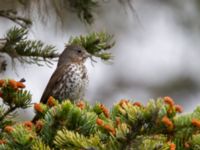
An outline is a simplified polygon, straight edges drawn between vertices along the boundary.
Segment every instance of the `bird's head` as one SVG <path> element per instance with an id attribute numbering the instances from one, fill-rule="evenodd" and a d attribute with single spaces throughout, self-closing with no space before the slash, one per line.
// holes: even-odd
<path id="1" fill-rule="evenodd" d="M 59 57 L 58 66 L 63 64 L 70 63 L 83 63 L 85 62 L 87 58 L 91 56 L 83 47 L 76 45 L 67 45 L 63 52 L 61 53 Z"/>

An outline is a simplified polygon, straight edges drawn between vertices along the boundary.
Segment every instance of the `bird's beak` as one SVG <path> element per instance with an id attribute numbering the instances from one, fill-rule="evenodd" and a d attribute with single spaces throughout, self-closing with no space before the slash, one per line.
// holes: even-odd
<path id="1" fill-rule="evenodd" d="M 92 55 L 86 51 L 84 57 L 86 58 L 84 59 L 91 57 L 92 57 Z"/>
<path id="2" fill-rule="evenodd" d="M 91 62 L 95 62 L 96 64 L 96 60 L 93 59 L 93 55 L 89 53 L 86 51 L 85 55 L 85 59 L 90 58 Z"/>

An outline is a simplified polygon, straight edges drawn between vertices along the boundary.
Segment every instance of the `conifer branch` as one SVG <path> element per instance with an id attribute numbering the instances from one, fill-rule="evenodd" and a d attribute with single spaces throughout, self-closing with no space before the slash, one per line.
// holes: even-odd
<path id="1" fill-rule="evenodd" d="M 22 82 L 22 80 L 18 81 L 9 79 L 5 80 L 0 80 L 0 97 L 3 99 L 3 103 L 0 107 L 0 114 L 2 115 L 0 119 L 0 149 L 31 149 L 35 150 L 39 147 L 45 150 L 54 149 L 82 149 L 87 150 L 91 149 L 100 150 L 108 150 L 106 149 L 117 150 L 123 149 L 126 150 L 136 150 L 141 149 L 147 150 L 149 149 L 172 150 L 178 149 L 185 150 L 189 149 L 194 150 L 200 148 L 200 105 L 191 113 L 182 115 L 177 115 L 183 111 L 181 106 L 176 104 L 171 97 L 158 98 L 157 100 L 150 100 L 146 105 L 130 100 L 122 99 L 109 111 L 103 104 L 97 103 L 92 106 L 84 101 L 73 103 L 69 100 L 63 100 L 61 103 L 52 97 L 48 99 L 47 104 L 38 103 L 34 104 L 35 111 L 39 118 L 39 120 L 34 124 L 29 121 L 14 123 L 10 118 L 8 114 L 13 115 L 11 112 L 18 108 L 27 108 L 30 104 L 31 94 L 25 90 L 25 86 Z M 10 108 L 6 110 L 3 105 L 6 105 Z"/>
<path id="2" fill-rule="evenodd" d="M 8 54 L 11 58 L 13 62 L 17 59 L 17 60 L 22 63 L 35 64 L 42 66 L 44 61 L 48 66 L 52 64 L 52 60 L 59 57 L 59 55 L 56 51 L 55 47 L 51 45 L 45 45 L 41 41 L 33 40 L 28 40 L 27 36 L 28 32 L 28 30 L 23 28 L 13 27 L 7 33 L 3 39 L 0 39 L 0 53 L 4 53 Z M 71 37 L 68 43 L 68 44 L 72 44 L 79 45 L 83 47 L 93 56 L 101 58 L 103 60 L 107 61 L 112 59 L 113 57 L 110 52 L 108 52 L 114 45 L 115 43 L 113 39 L 113 35 L 111 35 L 105 32 L 94 32 L 85 36 L 73 37 Z"/>
<path id="3" fill-rule="evenodd" d="M 56 134 L 55 140 L 54 142 L 57 148 L 62 149 L 69 148 L 67 149 L 76 147 L 82 149 L 90 149 L 96 147 L 100 144 L 100 138 L 96 135 L 88 137 L 83 137 L 85 136 L 81 135 L 77 132 L 70 131 L 66 129 L 61 130 L 63 131 L 58 131 L 57 136 Z"/>
<path id="4" fill-rule="evenodd" d="M 78 37 L 71 37 L 68 43 L 70 44 L 74 44 L 83 46 L 89 53 L 96 57 L 98 57 L 102 59 L 103 60 L 107 60 L 105 61 L 112 59 L 113 55 L 112 57 L 111 53 L 107 52 L 109 50 L 115 45 L 115 43 L 113 39 L 113 35 L 111 35 L 105 32 L 93 32 L 85 36 L 81 35 Z"/>
<path id="5" fill-rule="evenodd" d="M 37 139 L 31 147 L 31 150 L 51 150 L 49 146 L 44 143 L 41 139 Z"/>
<path id="6" fill-rule="evenodd" d="M 60 103 L 52 97 L 49 98 L 47 104 L 35 103 L 34 108 L 39 119 L 35 124 L 29 121 L 21 122 L 16 124 L 12 122 L 7 114 L 12 115 L 13 107 L 25 109 L 30 103 L 30 96 L 23 88 L 26 86 L 22 83 L 14 80 L 0 80 L 0 96 L 3 100 L 4 105 L 6 105 L 11 108 L 7 110 L 1 106 L 0 111 L 4 118 L 0 120 L 0 149 L 21 149 L 23 148 L 36 150 L 39 147 L 44 150 L 55 149 L 83 149 L 87 150 L 91 149 L 100 150 L 108 150 L 106 149 L 117 150 L 121 149 L 128 150 L 135 150 L 142 149 L 146 150 L 151 149 L 170 150 L 179 149 L 183 150 L 192 149 L 198 149 L 200 145 L 200 107 L 196 108 L 193 113 L 182 115 L 177 114 L 182 112 L 182 107 L 174 102 L 172 98 L 168 97 L 160 98 L 156 100 L 149 100 L 146 106 L 140 103 L 124 99 L 114 105 L 110 112 L 102 103 L 96 103 L 93 107 L 84 101 L 80 101 L 74 104 L 67 100 L 63 101 Z"/>
<path id="7" fill-rule="evenodd" d="M 0 118 L 0 122 L 5 118 L 6 118 L 7 115 L 11 113 L 17 109 L 17 106 L 12 107 L 8 108 L 8 109 Z"/>
<path id="8" fill-rule="evenodd" d="M 33 64 L 42 65 L 41 61 L 47 63 L 47 65 L 52 65 L 51 60 L 58 57 L 59 55 L 56 51 L 55 47 L 51 45 L 46 45 L 46 46 L 40 41 L 32 40 L 28 40 L 27 38 L 28 30 L 24 28 L 12 27 L 7 33 L 2 41 L 4 41 L 4 43 L 0 50 L 1 53 L 6 53 L 11 57 L 13 61 L 16 59 L 23 63 Z"/>
<path id="9" fill-rule="evenodd" d="M 0 108 L 0 127 L 6 119 L 7 118 L 9 118 L 8 115 L 11 116 L 16 109 L 20 108 L 24 109 L 28 107 L 30 107 L 31 99 L 31 95 L 28 91 L 24 90 L 25 86 L 22 82 L 8 79 L 9 80 L 0 80 L 0 98 L 2 98 L 3 102 L 3 103 Z M 5 109 L 4 105 L 8 106 Z"/>

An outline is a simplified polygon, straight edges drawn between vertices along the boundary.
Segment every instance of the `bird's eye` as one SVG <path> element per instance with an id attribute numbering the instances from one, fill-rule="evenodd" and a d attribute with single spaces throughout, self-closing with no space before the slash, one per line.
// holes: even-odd
<path id="1" fill-rule="evenodd" d="M 79 50 L 76 52 L 80 53 L 83 51 Z"/>

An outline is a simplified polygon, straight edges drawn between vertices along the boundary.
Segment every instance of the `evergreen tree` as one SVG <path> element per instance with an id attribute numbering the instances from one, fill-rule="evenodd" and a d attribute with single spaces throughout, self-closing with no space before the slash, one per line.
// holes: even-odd
<path id="1" fill-rule="evenodd" d="M 35 112 L 41 117 L 34 125 L 31 121 L 17 122 L 14 121 L 13 116 L 16 115 L 15 111 L 20 108 L 25 109 L 31 105 L 31 95 L 29 91 L 25 90 L 24 82 L 8 79 L 6 80 L 0 80 L 0 96 L 3 100 L 3 103 L 0 108 L 0 149 L 4 150 L 7 149 L 25 150 L 27 149 L 40 150 L 60 149 L 79 150 L 83 149 L 87 150 L 91 149 L 98 150 L 121 150 L 151 150 L 155 149 L 160 150 L 167 150 L 200 149 L 200 114 L 200 109 L 198 106 L 192 113 L 183 115 L 178 115 L 183 111 L 181 106 L 176 104 L 171 97 L 158 98 L 157 100 L 151 100 L 145 105 L 142 104 L 133 100 L 122 99 L 116 105 L 115 103 L 110 111 L 101 103 L 97 103 L 93 106 L 84 101 L 79 101 L 75 103 L 71 103 L 70 100 L 64 100 L 60 103 L 52 97 L 49 97 L 47 104 L 37 103 L 34 104 Z"/>

